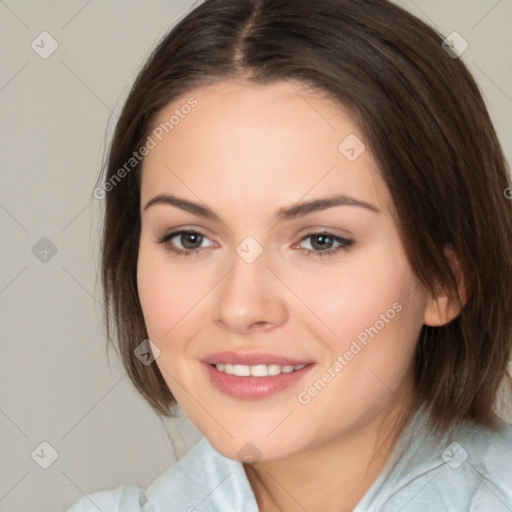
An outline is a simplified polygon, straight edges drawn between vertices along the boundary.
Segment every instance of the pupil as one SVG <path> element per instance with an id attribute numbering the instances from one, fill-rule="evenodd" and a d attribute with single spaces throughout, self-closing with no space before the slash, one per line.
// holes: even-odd
<path id="1" fill-rule="evenodd" d="M 184 247 L 188 249 L 193 249 L 197 248 L 196 244 L 201 242 L 202 236 L 194 233 L 186 233 L 181 235 L 181 242 L 183 246 Z"/>
<path id="2" fill-rule="evenodd" d="M 332 241 L 333 243 L 332 237 L 327 236 L 323 235 L 316 235 L 312 237 L 312 245 L 314 249 L 329 249 L 332 245 Z"/>

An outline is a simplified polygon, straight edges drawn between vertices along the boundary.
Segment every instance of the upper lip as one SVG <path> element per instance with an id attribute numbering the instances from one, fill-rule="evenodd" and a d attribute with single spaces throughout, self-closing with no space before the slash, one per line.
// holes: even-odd
<path id="1" fill-rule="evenodd" d="M 228 351 L 213 353 L 202 360 L 209 364 L 237 364 L 250 366 L 262 364 L 267 365 L 274 364 L 282 366 L 296 366 L 309 363 L 312 361 L 294 359 L 270 353 L 256 352 L 248 353 Z"/>

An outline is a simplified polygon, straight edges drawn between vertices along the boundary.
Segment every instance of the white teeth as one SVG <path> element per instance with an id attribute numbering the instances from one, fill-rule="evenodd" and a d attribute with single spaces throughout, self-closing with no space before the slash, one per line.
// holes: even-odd
<path id="1" fill-rule="evenodd" d="M 235 364 L 233 367 L 233 374 L 237 376 L 250 376 L 251 374 L 251 367 L 243 365 Z"/>
<path id="2" fill-rule="evenodd" d="M 267 373 L 269 376 L 273 376 L 278 375 L 281 373 L 281 366 L 274 364 L 272 364 L 267 366 Z"/>
<path id="3" fill-rule="evenodd" d="M 247 366 L 249 365 L 231 364 L 224 364 L 220 363 L 215 365 L 216 369 L 225 373 L 243 377 L 250 376 L 259 377 L 274 376 L 283 373 L 290 373 L 303 368 L 307 365 L 303 364 L 294 366 L 289 365 L 283 366 L 275 364 L 266 365 L 262 364 Z"/>
<path id="4" fill-rule="evenodd" d="M 248 368 L 250 368 L 250 374 L 251 376 L 262 377 L 268 376 L 268 369 L 266 365 L 254 365 Z"/>

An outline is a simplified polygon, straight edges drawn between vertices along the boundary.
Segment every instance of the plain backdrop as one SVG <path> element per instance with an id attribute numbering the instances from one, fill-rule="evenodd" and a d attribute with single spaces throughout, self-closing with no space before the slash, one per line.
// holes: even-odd
<path id="1" fill-rule="evenodd" d="M 142 1 L 26 1 L 0 0 L 0 91 L 1 157 L 0 220 L 2 238 L 0 284 L 1 355 L 0 360 L 0 511 L 62 512 L 85 493 L 129 483 L 146 486 L 198 439 L 198 431 L 184 419 L 161 422 L 131 385 L 113 351 L 107 364 L 99 287 L 96 283 L 99 200 L 90 200 L 108 138 L 129 88 L 141 64 L 159 38 L 194 5 L 190 0 Z M 512 154 L 512 30 L 512 0 L 400 0 L 400 4 L 447 35 L 456 31 L 470 44 L 462 56 L 481 87 L 509 162 Z M 57 43 L 57 50 L 44 57 Z"/>

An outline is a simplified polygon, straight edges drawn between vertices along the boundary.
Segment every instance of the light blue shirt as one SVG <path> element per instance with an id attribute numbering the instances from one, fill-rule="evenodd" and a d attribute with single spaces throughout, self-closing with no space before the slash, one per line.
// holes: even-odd
<path id="1" fill-rule="evenodd" d="M 512 425 L 501 421 L 497 430 L 493 431 L 470 425 L 451 429 L 443 438 L 437 437 L 427 425 L 426 417 L 418 412 L 398 441 L 390 458 L 382 471 L 353 512 L 512 512 Z M 67 512 L 134 512 L 258 512 L 257 503 L 241 463 L 222 456 L 203 437 L 183 458 L 159 476 L 146 491 L 134 486 L 121 486 L 116 489 L 93 493 L 83 498 Z"/>

